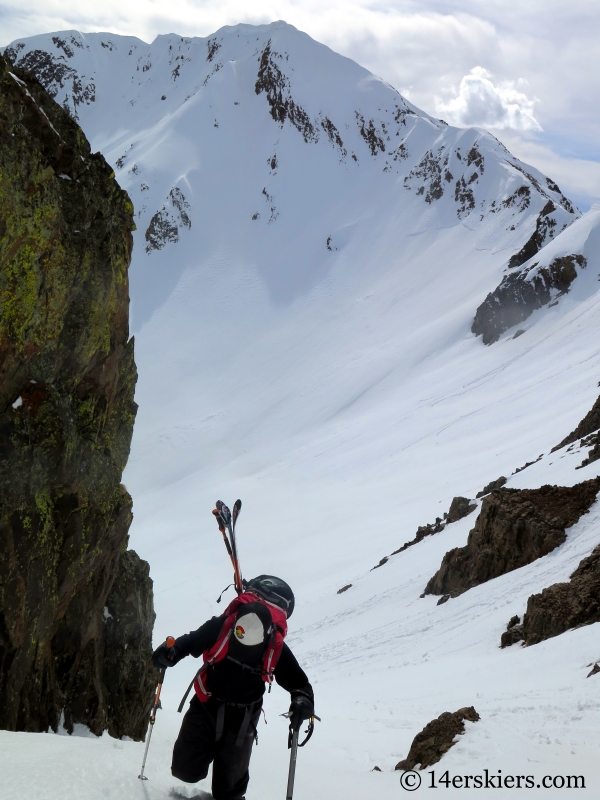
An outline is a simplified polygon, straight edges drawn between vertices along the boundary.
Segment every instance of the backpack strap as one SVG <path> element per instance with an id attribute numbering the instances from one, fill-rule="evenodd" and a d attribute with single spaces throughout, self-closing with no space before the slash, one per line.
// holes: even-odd
<path id="1" fill-rule="evenodd" d="M 238 735 L 236 739 L 235 746 L 240 747 L 243 745 L 248 729 L 252 715 L 253 705 L 251 705 L 246 707 L 242 723 L 238 732 Z"/>
<path id="2" fill-rule="evenodd" d="M 185 702 L 190 693 L 191 690 L 196 680 L 196 676 L 194 676 L 180 702 L 178 709 L 177 708 L 178 713 L 181 713 Z"/>
<path id="3" fill-rule="evenodd" d="M 248 671 L 252 674 L 257 674 L 262 676 L 263 672 L 262 667 L 258 666 L 253 666 L 244 663 L 234 658 L 228 654 L 226 657 L 226 659 L 232 662 L 241 668 Z"/>
<path id="4" fill-rule="evenodd" d="M 219 706 L 217 711 L 215 727 L 215 741 L 218 742 L 222 737 L 224 729 L 224 725 L 225 709 L 226 705 L 223 701 Z"/>
<path id="5" fill-rule="evenodd" d="M 277 623 L 273 622 L 268 645 L 265 654 L 263 664 L 263 678 L 268 685 L 268 692 L 270 693 L 274 676 L 274 672 L 282 650 L 287 626 L 282 629 Z"/>

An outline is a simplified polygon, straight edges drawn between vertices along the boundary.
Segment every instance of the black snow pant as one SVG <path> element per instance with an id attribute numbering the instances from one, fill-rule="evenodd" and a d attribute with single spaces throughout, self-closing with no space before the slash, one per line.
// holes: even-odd
<path id="1" fill-rule="evenodd" d="M 209 766 L 213 761 L 212 793 L 215 800 L 242 800 L 249 781 L 249 764 L 263 699 L 248 707 L 227 705 L 213 698 L 203 704 L 195 696 L 190 703 L 174 746 L 171 771 L 173 776 L 185 782 L 195 783 L 207 777 Z"/>

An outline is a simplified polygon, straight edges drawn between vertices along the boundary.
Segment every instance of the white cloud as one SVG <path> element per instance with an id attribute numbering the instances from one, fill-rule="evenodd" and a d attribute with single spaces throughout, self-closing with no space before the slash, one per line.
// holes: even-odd
<path id="1" fill-rule="evenodd" d="M 569 157 L 559 155 L 549 146 L 541 144 L 534 139 L 508 130 L 500 136 L 501 141 L 512 153 L 523 161 L 536 167 L 543 173 L 559 184 L 562 191 L 584 211 L 588 209 L 592 203 L 600 203 L 600 162 L 587 159 Z"/>
<path id="2" fill-rule="evenodd" d="M 541 127 L 534 115 L 534 107 L 536 100 L 531 100 L 522 92 L 517 89 L 514 82 L 506 81 L 494 86 L 491 73 L 480 66 L 476 66 L 462 78 L 458 90 L 452 90 L 455 96 L 446 102 L 437 97 L 435 103 L 437 112 L 445 115 L 446 120 L 458 126 L 478 126 L 490 128 L 510 129 L 524 131 L 542 131 Z"/>

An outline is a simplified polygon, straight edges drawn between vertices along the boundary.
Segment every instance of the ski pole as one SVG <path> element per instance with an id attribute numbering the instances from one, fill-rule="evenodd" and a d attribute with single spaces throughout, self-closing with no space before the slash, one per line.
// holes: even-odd
<path id="1" fill-rule="evenodd" d="M 156 690 L 154 702 L 151 712 L 150 721 L 149 720 L 150 728 L 147 737 L 141 771 L 138 778 L 142 780 L 148 780 L 144 773 L 149 746 L 156 717 L 157 711 L 160 706 L 160 696 L 165 674 L 165 668 L 162 668 L 159 674 L 159 681 Z M 174 637 L 168 636 L 165 643 L 169 649 L 173 647 L 175 643 Z"/>

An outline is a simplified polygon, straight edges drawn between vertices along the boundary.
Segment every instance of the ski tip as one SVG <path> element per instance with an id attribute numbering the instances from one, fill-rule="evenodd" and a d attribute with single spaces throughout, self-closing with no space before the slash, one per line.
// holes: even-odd
<path id="1" fill-rule="evenodd" d="M 238 513 L 242 506 L 242 501 L 239 499 L 238 498 L 235 502 L 234 507 L 234 511 L 236 511 L 237 509 Z"/>

